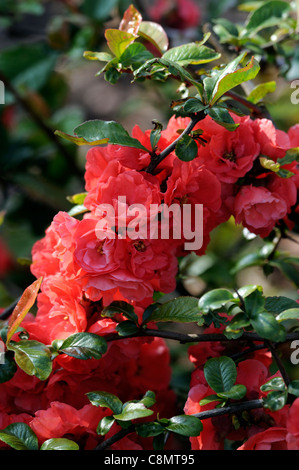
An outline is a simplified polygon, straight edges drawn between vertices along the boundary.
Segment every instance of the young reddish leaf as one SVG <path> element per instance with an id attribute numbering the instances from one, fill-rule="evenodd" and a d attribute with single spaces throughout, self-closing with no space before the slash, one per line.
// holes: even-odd
<path id="1" fill-rule="evenodd" d="M 119 30 L 127 32 L 136 36 L 138 33 L 139 27 L 141 23 L 142 19 L 142 17 L 138 10 L 131 4 L 125 12 L 119 26 Z"/>
<path id="2" fill-rule="evenodd" d="M 30 309 L 34 304 L 42 282 L 43 277 L 41 277 L 35 281 L 29 286 L 25 290 L 22 295 L 13 312 L 9 321 L 9 326 L 7 334 L 7 339 L 6 344 L 8 344 L 12 337 Z"/>
<path id="3" fill-rule="evenodd" d="M 105 35 L 107 42 L 108 46 L 115 56 L 119 58 L 129 45 L 135 41 L 136 35 L 133 34 L 126 31 L 122 31 L 118 29 L 108 29 L 105 31 Z"/>
<path id="4" fill-rule="evenodd" d="M 168 37 L 165 31 L 160 24 L 149 21 L 142 21 L 139 28 L 138 33 L 139 36 L 148 41 L 156 47 L 158 51 L 162 54 L 166 52 L 169 46 L 169 42 Z"/>

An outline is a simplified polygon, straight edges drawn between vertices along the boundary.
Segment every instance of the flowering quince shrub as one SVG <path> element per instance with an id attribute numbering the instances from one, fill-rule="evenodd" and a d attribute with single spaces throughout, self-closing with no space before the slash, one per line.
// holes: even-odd
<path id="1" fill-rule="evenodd" d="M 192 450 L 223 450 L 228 440 L 234 442 L 234 449 L 243 450 L 299 449 L 299 381 L 290 379 L 277 350 L 278 345 L 298 340 L 299 305 L 297 301 L 281 296 L 266 296 L 261 285 L 244 286 L 233 291 L 224 287 L 207 291 L 200 298 L 185 296 L 164 300 L 163 295 L 175 292 L 180 260 L 193 251 L 198 257 L 206 253 L 212 230 L 232 218 L 249 232 L 265 240 L 265 249 L 240 262 L 244 266 L 255 264 L 271 269 L 277 267 L 296 283 L 296 258 L 277 252 L 278 242 L 295 228 L 298 215 L 299 161 L 299 124 L 286 131 L 278 130 L 257 102 L 271 89 L 267 84 L 257 86 L 251 96 L 244 98 L 231 90 L 256 78 L 260 68 L 258 60 L 242 52 L 228 63 L 213 68 L 210 64 L 221 56 L 209 44 L 209 33 L 201 41 L 170 48 L 166 33 L 159 24 L 144 21 L 133 4 L 126 11 L 118 29 L 108 29 L 105 34 L 109 52 L 85 52 L 85 58 L 106 63 L 101 71 L 109 82 L 115 84 L 123 73 L 132 74 L 134 82 L 178 80 L 184 95 L 171 103 L 173 114 L 166 126 L 153 120 L 153 128 L 144 132 L 136 124 L 131 135 L 115 121 L 87 121 L 76 128 L 73 136 L 57 130 L 56 134 L 78 145 L 91 145 L 86 155 L 85 192 L 69 197 L 74 206 L 69 212 L 59 211 L 41 239 L 33 245 L 31 271 L 36 279 L 13 306 L 2 312 L 1 337 L 5 347 L 4 360 L 0 367 L 0 441 L 3 448 L 40 450 L 63 449 L 68 450 L 111 449 L 116 450 L 175 449 L 178 436 L 188 437 Z M 166 338 L 189 344 L 188 355 L 194 368 L 183 411 L 178 408 L 176 396 L 170 386 L 171 365 Z M 186 334 L 160 328 L 166 322 L 198 324 L 203 332 Z M 269 11 L 278 21 L 291 6 L 282 2 L 269 2 Z M 247 27 L 262 29 L 263 5 L 250 18 Z M 195 66 L 208 67 L 198 75 L 191 73 Z M 182 15 L 188 2 L 177 2 Z M 166 2 L 158 2 L 155 11 L 163 10 Z M 247 107 L 247 114 L 237 107 L 240 103 Z M 280 10 L 273 13 L 274 3 L 280 3 Z M 37 300 L 37 314 L 30 311 Z"/>

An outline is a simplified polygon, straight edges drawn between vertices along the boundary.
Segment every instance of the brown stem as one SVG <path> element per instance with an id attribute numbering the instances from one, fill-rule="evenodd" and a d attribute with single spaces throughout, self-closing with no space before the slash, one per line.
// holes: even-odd
<path id="1" fill-rule="evenodd" d="M 152 174 L 155 169 L 171 152 L 175 150 L 175 148 L 178 143 L 184 136 L 189 134 L 193 129 L 198 122 L 205 118 L 205 112 L 199 112 L 199 113 L 193 116 L 190 121 L 188 125 L 175 141 L 174 141 L 167 147 L 158 155 L 154 154 L 152 156 L 151 161 L 147 168 L 146 167 L 145 171 Z"/>
<path id="2" fill-rule="evenodd" d="M 120 336 L 116 333 L 117 334 L 111 334 L 104 337 L 107 342 L 115 341 L 124 339 L 140 337 L 157 337 L 174 340 L 178 341 L 183 344 L 187 343 L 200 342 L 211 342 L 218 341 L 222 342 L 241 341 L 255 341 L 264 343 L 265 339 L 261 337 L 257 334 L 252 332 L 244 332 L 242 336 L 238 338 L 234 339 L 229 339 L 225 337 L 222 333 L 200 334 L 184 334 L 176 332 L 164 330 L 146 329 L 140 329 L 140 332 L 130 335 L 124 336 Z M 299 332 L 295 333 L 290 333 L 286 335 L 285 342 L 294 340 L 299 339 Z"/>
<path id="3" fill-rule="evenodd" d="M 283 379 L 287 387 L 290 383 L 290 379 L 285 369 L 284 365 L 279 356 L 272 342 L 270 341 L 265 341 L 265 344 L 270 351 L 277 365 Z"/>

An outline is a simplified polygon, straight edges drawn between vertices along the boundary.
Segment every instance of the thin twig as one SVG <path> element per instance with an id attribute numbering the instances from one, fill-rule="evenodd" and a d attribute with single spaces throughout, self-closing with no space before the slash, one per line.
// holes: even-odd
<path id="1" fill-rule="evenodd" d="M 285 369 L 284 365 L 279 356 L 272 342 L 270 341 L 265 341 L 265 344 L 270 351 L 272 355 L 272 356 L 276 363 L 286 386 L 289 386 L 290 382 L 290 379 Z"/>
<path id="2" fill-rule="evenodd" d="M 182 133 L 178 136 L 178 138 L 174 141 L 167 147 L 158 155 L 154 154 L 152 156 L 151 162 L 145 170 L 147 172 L 152 174 L 155 169 L 171 152 L 175 150 L 176 146 L 181 139 L 186 135 L 187 135 L 192 131 L 196 124 L 200 121 L 205 118 L 205 113 L 203 112 L 199 112 L 198 114 L 194 115 L 191 119 L 189 123 Z"/>

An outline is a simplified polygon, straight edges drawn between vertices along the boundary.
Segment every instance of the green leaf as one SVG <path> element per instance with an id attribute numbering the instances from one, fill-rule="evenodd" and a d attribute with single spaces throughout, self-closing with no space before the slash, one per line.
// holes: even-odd
<path id="1" fill-rule="evenodd" d="M 143 44 L 137 43 L 133 43 L 123 52 L 119 59 L 119 61 L 123 69 L 131 67 L 135 69 L 141 66 L 145 62 L 152 59 L 154 56 L 146 48 Z"/>
<path id="2" fill-rule="evenodd" d="M 250 93 L 247 97 L 247 100 L 255 104 L 256 104 L 264 98 L 268 93 L 273 93 L 276 89 L 276 82 L 274 81 L 268 81 L 270 82 L 266 82 L 258 84 Z"/>
<path id="3" fill-rule="evenodd" d="M 281 166 L 290 164 L 294 162 L 294 161 L 299 162 L 299 147 L 295 147 L 297 148 L 292 148 L 288 150 L 283 158 L 279 158 L 277 161 Z"/>
<path id="4" fill-rule="evenodd" d="M 269 265 L 279 269 L 297 288 L 299 287 L 299 272 L 293 264 L 286 261 L 287 260 L 281 259 L 278 259 L 274 260 L 270 260 Z"/>
<path id="5" fill-rule="evenodd" d="M 235 386 L 234 384 L 230 390 L 218 393 L 218 396 L 225 399 L 241 400 L 246 394 L 247 390 L 245 386 L 241 384 L 236 384 Z"/>
<path id="6" fill-rule="evenodd" d="M 284 391 L 286 390 L 286 386 L 284 381 L 282 377 L 274 377 L 261 386 L 260 389 L 263 392 L 276 390 L 277 391 Z"/>
<path id="7" fill-rule="evenodd" d="M 171 322 L 171 321 L 180 323 L 197 322 L 201 316 L 198 305 L 198 300 L 194 297 L 179 297 L 168 301 L 154 309 L 151 313 L 147 319 L 147 322 Z"/>
<path id="8" fill-rule="evenodd" d="M 158 143 L 160 139 L 163 128 L 163 125 L 156 120 L 153 120 L 152 123 L 154 124 L 154 128 L 151 132 L 150 135 L 150 139 L 152 150 L 155 151 L 157 147 Z"/>
<path id="9" fill-rule="evenodd" d="M 138 333 L 140 330 L 138 326 L 133 322 L 128 320 L 120 323 L 116 326 L 116 330 L 120 336 L 128 336 L 138 334 Z"/>
<path id="10" fill-rule="evenodd" d="M 105 29 L 105 35 L 107 42 L 109 48 L 118 59 L 124 52 L 128 46 L 134 42 L 137 36 L 131 33 L 117 29 Z"/>
<path id="11" fill-rule="evenodd" d="M 227 303 L 235 300 L 234 296 L 229 290 L 220 288 L 221 289 L 214 289 L 206 293 L 200 298 L 198 303 L 199 309 L 205 313 L 209 312 L 211 310 L 216 310 L 222 307 Z"/>
<path id="12" fill-rule="evenodd" d="M 49 348 L 43 344 L 37 341 L 33 340 L 22 340 L 17 342 L 11 341 L 8 346 L 8 349 L 14 351 L 14 357 L 15 361 L 20 368 L 27 374 L 31 376 L 35 376 L 41 380 L 46 380 L 52 372 L 52 362 Z"/>
<path id="13" fill-rule="evenodd" d="M 78 136 L 79 139 L 83 139 L 88 143 L 93 143 L 94 145 L 98 145 L 97 142 L 100 142 L 119 145 L 137 148 L 142 150 L 149 151 L 136 139 L 131 137 L 121 124 L 114 121 L 90 120 L 80 125 L 74 129 L 74 133 Z"/>
<path id="14" fill-rule="evenodd" d="M 86 192 L 81 192 L 83 193 L 78 193 L 71 196 L 67 196 L 67 200 L 73 204 L 79 205 L 83 205 L 85 199 L 88 193 Z"/>
<path id="15" fill-rule="evenodd" d="M 161 25 L 157 23 L 149 21 L 142 21 L 139 27 L 138 34 L 141 37 L 147 40 L 156 47 L 158 51 L 162 54 L 167 50 L 169 45 L 169 41 L 167 35 L 165 31 Z"/>
<path id="16" fill-rule="evenodd" d="M 250 322 L 248 318 L 245 313 L 241 312 L 240 313 L 236 314 L 230 321 L 228 325 L 226 327 L 226 331 L 230 332 L 239 330 L 246 327 L 250 326 Z"/>
<path id="17" fill-rule="evenodd" d="M 184 103 L 183 108 L 186 113 L 196 113 L 206 109 L 206 107 L 202 102 L 201 100 L 195 97 L 189 99 Z"/>
<path id="18" fill-rule="evenodd" d="M 250 294 L 246 297 L 244 299 L 244 305 L 246 313 L 250 319 L 255 318 L 260 312 L 264 311 L 265 302 L 265 298 L 260 290 L 256 289 Z"/>
<path id="19" fill-rule="evenodd" d="M 199 435 L 203 428 L 202 422 L 197 418 L 193 416 L 185 415 L 178 415 L 170 418 L 169 423 L 166 427 L 167 430 L 178 434 L 186 437 L 197 436 Z"/>
<path id="20" fill-rule="evenodd" d="M 237 69 L 240 63 L 244 58 L 246 54 L 242 54 L 232 61 L 223 69 L 214 73 L 211 77 L 204 78 L 204 84 L 210 106 L 211 106 L 228 91 L 246 81 L 254 79 L 258 73 L 260 68 L 258 62 L 252 57 L 245 67 Z"/>
<path id="21" fill-rule="evenodd" d="M 276 320 L 279 322 L 286 320 L 295 319 L 299 319 L 299 305 L 298 308 L 289 309 L 282 312 L 277 316 L 276 315 Z"/>
<path id="22" fill-rule="evenodd" d="M 70 216 L 75 217 L 81 214 L 85 213 L 89 211 L 84 205 L 75 205 L 68 213 Z"/>
<path id="23" fill-rule="evenodd" d="M 282 342 L 285 340 L 286 334 L 285 328 L 280 324 L 278 322 L 272 314 L 267 312 L 257 314 L 254 318 L 251 318 L 251 324 L 257 334 L 263 338 L 268 339 L 275 342 Z"/>
<path id="24" fill-rule="evenodd" d="M 86 138 L 71 135 L 59 130 L 55 130 L 54 134 L 79 146 L 86 145 L 91 145 L 93 146 L 107 144 L 109 140 L 109 138 L 105 138 L 97 140 L 90 141 L 90 142 L 85 139 Z"/>
<path id="25" fill-rule="evenodd" d="M 272 297 L 267 297 L 265 303 L 265 309 L 269 312 L 273 313 L 277 315 L 285 311 L 286 310 L 292 309 L 296 309 L 298 308 L 298 304 L 295 300 L 287 298 L 288 297 L 282 296 L 274 296 Z"/>
<path id="26" fill-rule="evenodd" d="M 145 423 L 138 425 L 137 425 L 135 429 L 137 434 L 144 438 L 157 436 L 165 432 L 165 429 L 160 423 L 156 422 L 148 422 L 150 423 Z"/>
<path id="27" fill-rule="evenodd" d="M 162 57 L 178 64 L 182 66 L 187 66 L 191 64 L 202 64 L 210 62 L 218 59 L 222 56 L 214 50 L 203 45 L 195 42 L 174 47 L 165 52 Z"/>
<path id="28" fill-rule="evenodd" d="M 292 380 L 288 387 L 288 392 L 291 394 L 297 396 L 295 397 L 299 397 L 299 380 Z"/>
<path id="29" fill-rule="evenodd" d="M 186 162 L 192 161 L 196 157 L 198 152 L 198 148 L 196 142 L 187 134 L 183 136 L 182 137 L 177 144 L 175 149 L 175 153 L 178 158 L 183 161 Z"/>
<path id="30" fill-rule="evenodd" d="M 127 318 L 132 321 L 136 323 L 138 323 L 138 318 L 134 310 L 134 306 L 124 301 L 114 301 L 108 306 L 104 307 L 102 311 L 101 316 L 106 317 L 112 317 L 116 314 L 122 314 Z"/>
<path id="31" fill-rule="evenodd" d="M 75 442 L 69 439 L 65 438 L 51 438 L 46 441 L 41 445 L 40 450 L 49 450 L 60 451 L 64 450 L 71 451 L 80 450 L 79 445 Z"/>
<path id="32" fill-rule="evenodd" d="M 92 391 L 94 392 L 89 392 L 86 394 L 91 404 L 97 407 L 103 407 L 108 408 L 115 414 L 119 414 L 122 410 L 123 404 L 120 399 L 116 396 L 114 394 L 103 391 Z"/>
<path id="33" fill-rule="evenodd" d="M 115 418 L 112 416 L 106 416 L 100 421 L 97 427 L 97 434 L 101 435 L 102 436 L 106 435 L 110 430 L 115 422 Z"/>
<path id="34" fill-rule="evenodd" d="M 156 402 L 156 400 L 155 393 L 151 391 L 147 391 L 144 396 L 139 402 L 140 403 L 141 403 L 148 408 L 149 408 L 155 404 Z"/>
<path id="35" fill-rule="evenodd" d="M 287 395 L 288 395 L 287 391 L 272 391 L 267 394 L 267 396 L 263 398 L 263 407 L 268 408 L 272 411 L 277 411 L 281 409 L 286 405 L 287 401 Z"/>
<path id="36" fill-rule="evenodd" d="M 88 60 L 95 60 L 101 62 L 109 62 L 113 60 L 114 58 L 114 56 L 110 54 L 105 52 L 101 52 L 85 51 L 82 56 Z"/>
<path id="37" fill-rule="evenodd" d="M 213 402 L 218 401 L 216 402 L 222 401 L 222 400 L 218 394 L 211 394 L 213 395 L 209 395 L 204 398 L 200 400 L 199 404 L 201 405 L 199 406 L 204 406 Z"/>
<path id="38" fill-rule="evenodd" d="M 137 402 L 138 403 L 130 402 L 125 405 L 124 406 L 120 414 L 114 414 L 114 418 L 120 421 L 128 421 L 145 417 L 150 416 L 154 413 L 153 411 L 146 408 L 143 403 Z"/>
<path id="39" fill-rule="evenodd" d="M 226 108 L 218 106 L 219 107 L 215 106 L 207 110 L 207 114 L 216 122 L 220 125 L 231 131 L 235 130 L 239 125 L 239 124 L 235 122 Z"/>
<path id="40" fill-rule="evenodd" d="M 107 350 L 107 344 L 104 338 L 92 333 L 83 332 L 81 333 L 76 333 L 70 336 L 64 340 L 59 349 L 59 352 L 78 359 L 87 360 L 93 358 L 100 359 Z"/>
<path id="41" fill-rule="evenodd" d="M 271 27 L 279 24 L 283 18 L 286 18 L 289 11 L 291 7 L 289 3 L 283 1 L 277 0 L 272 0 L 263 4 L 249 15 L 246 26 L 246 31 L 252 35 L 265 28 Z"/>
<path id="42" fill-rule="evenodd" d="M 13 423 L 8 426 L 4 429 L 0 431 L 0 440 L 7 444 L 11 447 L 16 450 L 38 450 L 38 440 L 35 434 L 27 424 L 23 423 Z"/>
<path id="43" fill-rule="evenodd" d="M 10 353 L 3 353 L 4 355 L 4 363 L 0 362 L 0 384 L 9 381 L 15 374 L 17 370 L 17 367 L 15 362 L 13 358 Z M 1 354 L 0 352 L 0 356 L 1 358 Z"/>
<path id="44" fill-rule="evenodd" d="M 208 360 L 205 364 L 204 369 L 204 374 L 208 384 L 217 394 L 231 390 L 231 389 L 235 383 L 237 376 L 237 370 L 234 361 L 230 358 L 226 356 L 222 356 L 220 357 L 212 358 Z"/>

